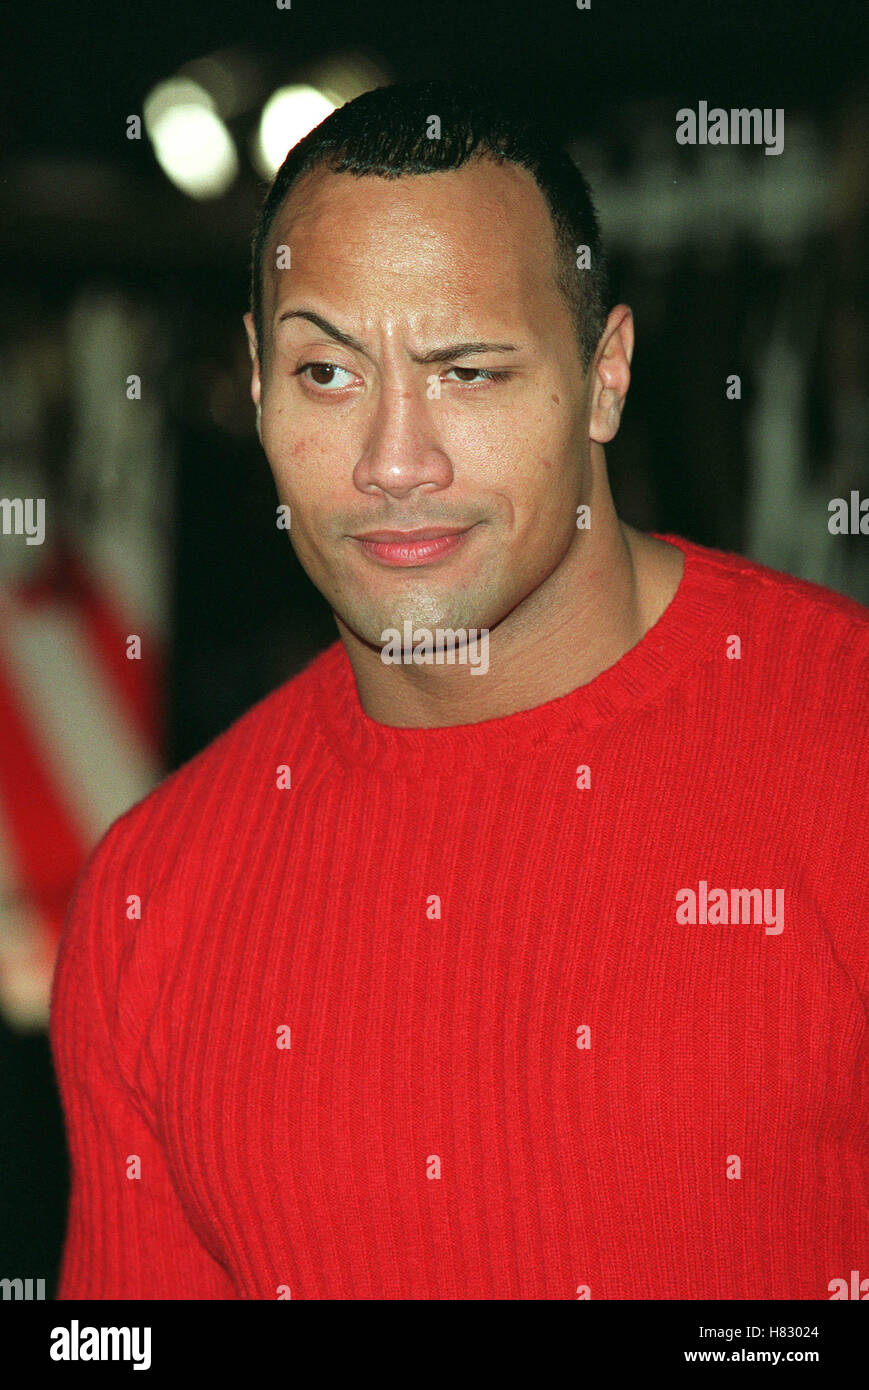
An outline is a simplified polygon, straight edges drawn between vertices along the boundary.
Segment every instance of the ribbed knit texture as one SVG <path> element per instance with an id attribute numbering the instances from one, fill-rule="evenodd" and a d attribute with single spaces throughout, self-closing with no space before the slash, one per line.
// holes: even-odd
<path id="1" fill-rule="evenodd" d="M 71 1145 L 72 1191 L 59 1294 L 62 1299 L 828 1299 L 831 1279 L 869 1276 L 867 1013 L 869 1009 L 869 712 L 869 609 L 799 580 L 668 535 L 687 555 L 682 584 L 658 623 L 614 666 L 562 698 L 479 725 L 399 730 L 366 717 L 340 641 L 255 707 L 115 824 L 90 859 L 66 922 L 52 994 L 51 1041 Z M 677 893 L 715 888 L 784 890 L 783 930 L 756 923 L 679 923 Z"/>

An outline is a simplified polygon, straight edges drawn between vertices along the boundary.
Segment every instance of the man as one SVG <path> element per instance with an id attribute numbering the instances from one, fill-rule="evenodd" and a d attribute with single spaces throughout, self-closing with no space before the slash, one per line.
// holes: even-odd
<path id="1" fill-rule="evenodd" d="M 598 227 L 585 183 L 563 152 L 507 112 L 445 84 L 374 90 L 333 114 L 290 153 L 268 196 L 255 240 L 249 337 L 258 428 L 299 559 L 332 606 L 341 638 L 118 821 L 90 860 L 66 925 L 53 994 L 52 1045 L 67 1117 L 74 1179 L 59 1295 L 63 1298 L 554 1299 L 828 1298 L 852 1269 L 866 1269 L 865 1067 L 869 958 L 865 920 L 867 610 L 831 592 L 679 538 L 643 535 L 617 519 L 607 483 L 604 447 L 616 434 L 629 383 L 634 323 L 626 305 L 608 306 Z"/>

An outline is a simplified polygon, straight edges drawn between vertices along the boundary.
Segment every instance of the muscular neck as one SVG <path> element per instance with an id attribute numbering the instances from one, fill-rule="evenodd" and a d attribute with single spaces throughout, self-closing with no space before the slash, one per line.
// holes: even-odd
<path id="1" fill-rule="evenodd" d="M 577 540 L 553 573 L 490 632 L 488 640 L 488 669 L 484 678 L 471 678 L 467 664 L 384 664 L 379 653 L 361 640 L 334 614 L 348 653 L 363 711 L 378 723 L 400 727 L 436 727 L 474 723 L 533 708 L 586 684 L 618 661 L 655 624 L 675 594 L 683 571 L 683 555 L 677 548 L 638 531 L 618 520 L 604 475 L 592 498 L 592 529 L 577 533 Z"/>

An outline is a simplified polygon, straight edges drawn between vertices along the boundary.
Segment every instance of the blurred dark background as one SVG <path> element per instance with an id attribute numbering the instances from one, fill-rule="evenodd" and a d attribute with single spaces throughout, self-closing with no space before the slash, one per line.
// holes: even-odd
<path id="1" fill-rule="evenodd" d="M 0 543 L 0 1278 L 43 1277 L 52 1297 L 63 1234 L 68 1177 L 64 1136 L 45 1032 L 51 968 L 68 895 L 86 853 L 114 818 L 338 635 L 330 614 L 275 525 L 276 493 L 255 433 L 242 314 L 247 307 L 249 237 L 276 158 L 333 105 L 386 81 L 487 74 L 553 122 L 593 185 L 619 298 L 633 307 L 638 335 L 626 416 L 607 457 L 619 515 L 642 529 L 677 533 L 825 584 L 869 605 L 869 537 L 828 531 L 830 499 L 869 496 L 866 291 L 869 190 L 866 12 L 861 3 L 608 4 L 547 3 L 526 9 L 490 5 L 276 2 L 153 0 L 145 7 L 101 3 L 6 8 L 0 169 L 0 498 L 45 498 L 45 540 L 35 544 L 5 528 Z M 762 146 L 678 146 L 675 112 L 708 106 L 783 109 L 784 152 L 771 157 Z M 141 657 L 118 659 L 129 634 L 141 636 Z M 738 374 L 740 396 L 728 400 L 724 384 Z"/>

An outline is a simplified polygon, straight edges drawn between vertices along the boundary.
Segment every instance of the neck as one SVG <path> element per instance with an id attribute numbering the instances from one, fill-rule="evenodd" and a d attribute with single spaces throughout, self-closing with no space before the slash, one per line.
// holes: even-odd
<path id="1" fill-rule="evenodd" d="M 352 667 L 362 709 L 374 721 L 391 726 L 425 728 L 477 723 L 536 707 L 588 683 L 619 660 L 659 618 L 677 589 L 684 561 L 681 552 L 622 523 L 616 515 L 604 476 L 603 486 L 596 489 L 591 508 L 592 529 L 577 532 L 576 539 L 553 573 L 488 634 L 488 668 L 484 678 L 471 676 L 471 661 L 467 664 L 384 664 L 378 651 L 365 644 L 334 615 Z"/>

